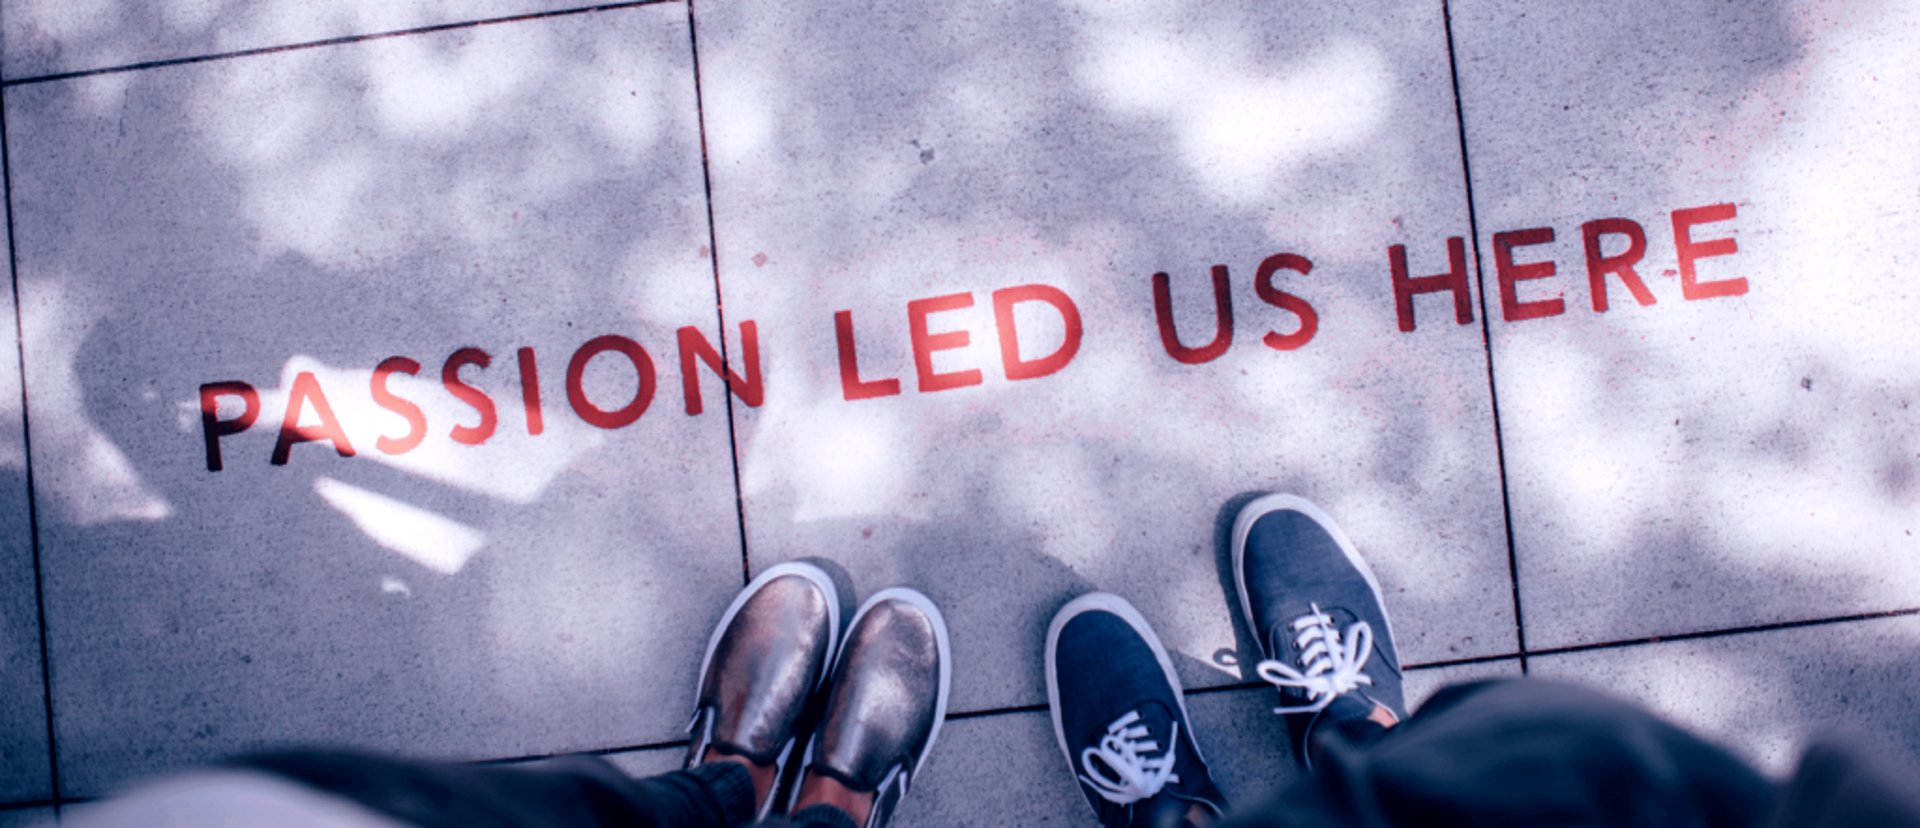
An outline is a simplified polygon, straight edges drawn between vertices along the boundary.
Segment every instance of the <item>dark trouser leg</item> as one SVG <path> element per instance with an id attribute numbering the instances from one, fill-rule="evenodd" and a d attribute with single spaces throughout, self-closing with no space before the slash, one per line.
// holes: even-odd
<path id="1" fill-rule="evenodd" d="M 783 819 L 775 817 L 763 824 L 768 828 L 858 828 L 850 815 L 838 808 L 828 805 L 816 805 L 798 810 L 791 816 Z"/>
<path id="2" fill-rule="evenodd" d="M 291 751 L 245 757 L 232 763 L 237 768 L 264 771 L 343 798 L 400 821 L 428 828 L 466 826 L 477 828 L 545 828 L 549 826 L 659 826 L 677 828 L 732 828 L 750 823 L 754 810 L 752 778 L 744 767 L 727 761 L 644 779 L 633 779 L 598 757 L 577 756 L 518 766 L 494 766 L 411 761 L 369 754 L 335 751 Z"/>
<path id="3" fill-rule="evenodd" d="M 1240 826 L 1343 825 L 1374 826 L 1442 825 L 1725 826 L 1758 824 L 1775 801 L 1775 787 L 1734 756 L 1624 701 L 1579 686 L 1522 679 L 1457 685 L 1442 691 L 1406 721 L 1362 746 L 1336 737 L 1321 746 L 1315 778 L 1301 780 L 1268 805 L 1235 817 L 1229 824 Z"/>

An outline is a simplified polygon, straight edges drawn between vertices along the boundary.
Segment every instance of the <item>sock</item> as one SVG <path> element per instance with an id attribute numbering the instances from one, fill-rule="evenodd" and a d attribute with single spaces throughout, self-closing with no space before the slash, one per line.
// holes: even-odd
<path id="1" fill-rule="evenodd" d="M 1321 715 L 1325 718 L 1321 727 L 1339 734 L 1346 742 L 1356 747 L 1364 747 L 1385 734 L 1386 727 L 1370 717 L 1376 707 L 1373 702 L 1355 694 L 1347 694 L 1336 699 Z"/>
<path id="2" fill-rule="evenodd" d="M 688 773 L 700 779 L 723 811 L 728 825 L 745 825 L 754 819 L 757 809 L 753 777 L 745 766 L 731 760 L 700 764 L 688 769 Z"/>
<path id="3" fill-rule="evenodd" d="M 823 826 L 827 828 L 857 828 L 851 816 L 839 808 L 824 804 L 816 804 L 794 813 L 789 817 L 790 821 L 799 826 Z"/>

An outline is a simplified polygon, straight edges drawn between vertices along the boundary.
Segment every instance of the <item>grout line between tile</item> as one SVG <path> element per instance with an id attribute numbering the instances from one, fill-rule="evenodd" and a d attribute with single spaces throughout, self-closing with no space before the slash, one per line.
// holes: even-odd
<path id="1" fill-rule="evenodd" d="M 984 709 L 975 711 L 951 712 L 946 716 L 946 721 L 955 721 L 1006 715 L 1042 712 L 1047 711 L 1050 707 L 1045 703 Z"/>
<path id="2" fill-rule="evenodd" d="M 40 799 L 0 804 L 0 813 L 12 812 L 37 808 L 51 808 L 56 809 L 61 805 L 61 801 L 50 799 Z M 74 800 L 68 800 L 66 804 L 72 804 Z"/>
<path id="3" fill-rule="evenodd" d="M 690 742 L 686 739 L 670 741 L 555 753 L 534 754 L 481 760 L 473 763 L 480 765 L 497 765 L 530 762 L 562 757 L 583 755 L 602 756 L 643 751 L 682 748 L 686 748 Z"/>
<path id="4" fill-rule="evenodd" d="M 730 379 L 733 369 L 730 354 L 718 256 L 717 233 L 714 216 L 710 166 L 705 121 L 694 0 L 686 3 L 697 120 L 699 127 L 702 173 L 709 235 L 708 251 L 712 269 L 720 354 L 723 374 L 723 392 L 734 486 L 741 555 L 741 573 L 743 586 L 751 582 L 750 559 L 744 513 L 744 499 L 740 472 L 739 447 L 734 417 L 733 394 Z"/>
<path id="5" fill-rule="evenodd" d="M 1501 496 L 1518 654 L 1523 675 L 1527 673 L 1529 652 L 1526 642 L 1510 491 L 1491 339 L 1491 321 L 1488 310 L 1468 144 L 1449 0 L 1441 0 L 1445 30 L 1470 230 L 1472 238 L 1474 271 L 1479 295 L 1480 317 Z"/>
<path id="6" fill-rule="evenodd" d="M 0 88 L 0 190 L 4 190 L 7 230 L 7 261 L 15 308 L 16 348 L 21 387 L 21 433 L 24 461 L 29 537 L 32 559 L 37 620 L 39 629 L 39 648 L 49 772 L 49 788 L 53 799 L 57 801 L 61 795 L 57 747 L 55 737 L 54 714 L 43 569 L 31 440 L 29 398 L 25 371 L 26 359 L 24 348 L 24 308 L 20 297 L 17 258 L 17 236 L 15 231 L 11 187 L 11 156 L 7 126 L 4 88 Z"/>
<path id="7" fill-rule="evenodd" d="M 1920 607 L 1905 609 L 1798 620 L 1653 636 L 1635 639 L 1589 643 L 1531 650 L 1530 655 L 1537 657 L 1552 656 L 1607 650 L 1662 643 L 1699 640 L 1769 632 L 1920 615 Z"/>
<path id="8" fill-rule="evenodd" d="M 512 23 L 663 4 L 673 0 L 627 0 L 620 2 L 528 13 L 492 18 L 436 24 L 412 28 L 338 37 L 276 46 L 261 47 L 193 56 L 146 61 L 115 66 L 62 72 L 4 80 L 0 86 L 9 87 L 69 80 L 93 76 L 270 54 L 398 37 L 431 33 L 507 23 Z"/>

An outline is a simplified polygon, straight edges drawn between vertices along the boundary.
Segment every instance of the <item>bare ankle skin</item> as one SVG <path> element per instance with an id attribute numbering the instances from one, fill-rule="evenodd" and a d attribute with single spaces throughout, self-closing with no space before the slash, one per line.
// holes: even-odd
<path id="1" fill-rule="evenodd" d="M 1391 710 L 1382 705 L 1376 703 L 1374 710 L 1369 714 L 1368 718 L 1384 727 L 1390 728 L 1398 724 L 1399 720 Z"/>
<path id="2" fill-rule="evenodd" d="M 865 824 L 874 800 L 874 794 L 856 792 L 849 789 L 836 780 L 808 772 L 804 777 L 792 810 L 796 812 L 811 805 L 822 804 L 833 806 L 847 813 L 856 825 Z"/>

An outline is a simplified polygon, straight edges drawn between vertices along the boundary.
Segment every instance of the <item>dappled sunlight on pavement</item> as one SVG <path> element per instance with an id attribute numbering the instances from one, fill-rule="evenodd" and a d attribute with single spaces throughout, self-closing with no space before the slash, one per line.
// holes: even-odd
<path id="1" fill-rule="evenodd" d="M 1048 727 L 1040 659 L 1047 618 L 1090 589 L 1124 594 L 1159 631 L 1232 799 L 1274 790 L 1293 767 L 1223 562 L 1232 514 L 1259 491 L 1303 494 L 1337 518 L 1379 575 L 1416 701 L 1448 681 L 1531 672 L 1598 682 L 1708 732 L 1777 772 L 1807 737 L 1853 723 L 1884 754 L 1920 748 L 1910 709 L 1920 572 L 1920 289 L 1914 285 L 1920 18 L 1900 2 L 1645 0 L 1543 11 L 1493 0 L 1275 5 L 1257 0 L 831 5 L 734 0 L 576 5 L 550 0 L 80 3 L 0 0 L 9 247 L 18 342 L 0 357 L 0 725 L 0 815 L 101 794 L 126 781 L 270 743 L 322 741 L 464 759 L 510 759 L 588 750 L 646 772 L 677 765 L 700 646 L 743 578 L 789 559 L 831 560 L 861 596 L 909 584 L 941 604 L 954 639 L 953 722 L 900 821 L 944 825 L 1085 819 Z"/>

